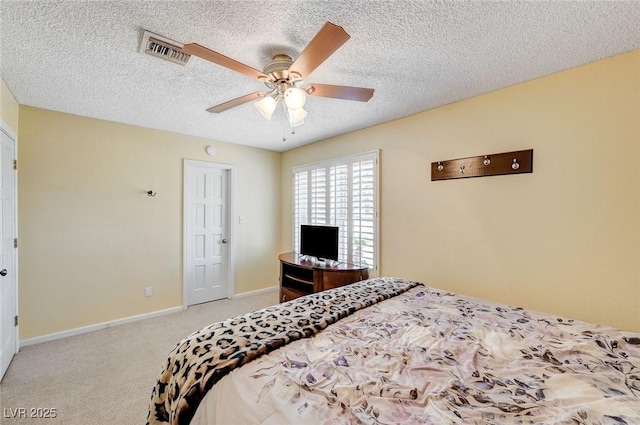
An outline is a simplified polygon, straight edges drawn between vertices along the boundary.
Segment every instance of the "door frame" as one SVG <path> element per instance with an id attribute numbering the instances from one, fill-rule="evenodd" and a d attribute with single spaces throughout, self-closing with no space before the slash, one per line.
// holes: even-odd
<path id="1" fill-rule="evenodd" d="M 187 197 L 188 186 L 187 171 L 188 167 L 204 167 L 222 170 L 227 172 L 227 185 L 228 195 L 227 216 L 229 217 L 227 225 L 228 229 L 228 238 L 227 275 L 227 294 L 226 298 L 233 298 L 235 294 L 235 206 L 235 183 L 234 179 L 235 171 L 234 165 L 214 162 L 185 159 L 183 161 L 183 220 L 183 241 L 182 245 L 183 261 L 182 267 L 183 271 L 183 309 L 188 308 L 187 301 L 188 297 L 187 278 L 187 216 L 188 212 Z"/>
<path id="2" fill-rule="evenodd" d="M 13 177 L 13 199 L 14 197 L 13 215 L 14 219 L 12 225 L 13 236 L 17 241 L 18 235 L 18 175 L 17 170 L 14 170 Z M 15 277 L 14 282 L 14 292 L 15 308 L 14 315 L 19 317 L 19 294 L 18 287 L 19 283 L 18 256 L 19 251 L 16 246 L 14 250 L 12 269 L 13 268 Z M 2 132 L 12 140 L 14 144 L 14 151 L 13 160 L 17 162 L 18 154 L 18 138 L 11 128 L 4 120 L 0 120 L 0 132 Z M 19 321 L 18 325 L 14 326 L 15 338 L 15 350 L 14 355 L 18 352 L 20 347 L 19 328 Z M 4 373 L 0 373 L 0 382 L 4 376 Z"/>

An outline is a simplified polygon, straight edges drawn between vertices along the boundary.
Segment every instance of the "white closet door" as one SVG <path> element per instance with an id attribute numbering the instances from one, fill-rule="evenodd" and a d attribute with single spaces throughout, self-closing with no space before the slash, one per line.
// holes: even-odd
<path id="1" fill-rule="evenodd" d="M 229 171 L 221 168 L 215 164 L 205 162 L 187 161 L 185 165 L 185 280 L 186 306 L 229 297 L 230 293 L 229 270 L 229 195 L 230 191 L 229 178 Z"/>
<path id="2" fill-rule="evenodd" d="M 16 212 L 15 200 L 16 196 L 14 163 L 15 157 L 15 140 L 0 128 L 1 141 L 0 146 L 0 322 L 0 378 L 1 380 L 18 348 L 18 330 L 16 321 L 17 309 L 17 278 L 16 249 L 13 244 L 16 233 Z"/>

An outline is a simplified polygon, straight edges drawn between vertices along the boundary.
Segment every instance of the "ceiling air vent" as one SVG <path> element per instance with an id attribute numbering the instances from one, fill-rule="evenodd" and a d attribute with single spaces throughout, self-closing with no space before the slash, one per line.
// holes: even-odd
<path id="1" fill-rule="evenodd" d="M 140 52 L 144 53 L 182 65 L 186 65 L 190 57 L 190 55 L 183 52 L 182 50 L 183 44 L 150 32 L 148 31 L 144 31 L 140 47 Z"/>

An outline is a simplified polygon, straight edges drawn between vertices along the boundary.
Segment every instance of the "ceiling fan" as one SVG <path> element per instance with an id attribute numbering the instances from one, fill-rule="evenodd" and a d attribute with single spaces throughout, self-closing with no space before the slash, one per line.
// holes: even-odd
<path id="1" fill-rule="evenodd" d="M 251 93 L 206 109 L 212 113 L 220 113 L 256 99 L 255 105 L 265 118 L 270 119 L 280 99 L 291 127 L 302 124 L 307 113 L 303 108 L 307 95 L 367 102 L 373 95 L 375 89 L 312 83 L 305 86 L 303 80 L 349 39 L 350 37 L 343 28 L 327 21 L 294 62 L 288 55 L 278 54 L 260 71 L 196 43 L 184 44 L 182 49 L 184 53 L 199 57 L 256 79 L 265 84 L 269 90 Z"/>

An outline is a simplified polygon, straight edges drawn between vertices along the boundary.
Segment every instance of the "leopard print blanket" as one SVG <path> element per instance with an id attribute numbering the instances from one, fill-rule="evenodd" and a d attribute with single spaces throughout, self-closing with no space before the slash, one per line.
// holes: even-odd
<path id="1" fill-rule="evenodd" d="M 217 382 L 232 370 L 249 362 L 292 341 L 311 336 L 339 320 L 361 309 L 405 292 L 421 283 L 396 278 L 375 278 L 338 288 L 310 295 L 213 324 L 194 333 L 182 340 L 171 352 L 153 390 L 146 425 L 168 424 L 177 425 L 188 424 L 206 393 Z"/>

